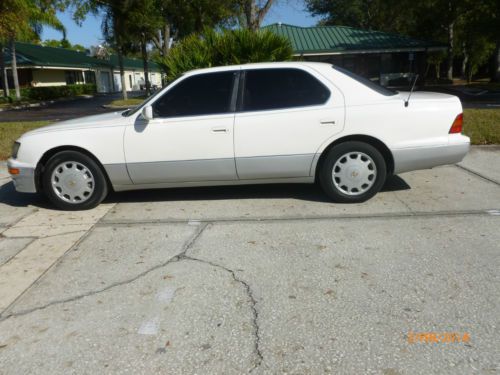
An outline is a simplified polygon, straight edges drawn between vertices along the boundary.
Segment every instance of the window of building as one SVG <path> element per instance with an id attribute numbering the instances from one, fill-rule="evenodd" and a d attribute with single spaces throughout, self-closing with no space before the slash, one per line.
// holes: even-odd
<path id="1" fill-rule="evenodd" d="M 85 82 L 89 84 L 96 84 L 96 76 L 94 71 L 92 71 L 88 70 L 90 71 L 85 71 L 84 74 Z"/>
<path id="2" fill-rule="evenodd" d="M 66 84 L 73 84 L 82 83 L 84 82 L 83 78 L 83 74 L 82 71 L 68 70 L 66 71 L 65 72 L 65 76 Z"/>

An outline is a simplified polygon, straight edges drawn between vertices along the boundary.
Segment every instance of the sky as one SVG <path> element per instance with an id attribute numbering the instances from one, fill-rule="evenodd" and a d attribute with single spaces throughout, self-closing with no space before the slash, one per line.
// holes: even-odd
<path id="1" fill-rule="evenodd" d="M 93 45 L 97 45 L 102 43 L 101 25 L 101 19 L 89 15 L 80 28 L 72 19 L 72 12 L 69 10 L 59 14 L 59 18 L 65 26 L 67 30 L 67 39 L 73 44 L 80 44 L 87 48 Z M 318 18 L 312 17 L 305 8 L 302 0 L 280 0 L 271 8 L 264 21 L 263 25 L 280 22 L 300 26 L 313 26 L 318 22 Z M 61 33 L 50 28 L 44 28 L 42 35 L 42 40 L 55 39 L 59 40 L 63 37 Z"/>

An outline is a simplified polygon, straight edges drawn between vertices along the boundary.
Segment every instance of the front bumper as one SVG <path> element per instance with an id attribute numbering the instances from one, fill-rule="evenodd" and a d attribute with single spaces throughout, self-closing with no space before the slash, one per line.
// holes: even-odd
<path id="1" fill-rule="evenodd" d="M 9 169 L 14 168 L 19 170 L 19 174 L 13 175 L 11 173 L 11 177 L 14 183 L 15 188 L 18 192 L 29 193 L 35 193 L 37 192 L 35 180 L 35 168 L 32 167 L 24 163 L 18 161 L 14 159 L 8 159 L 7 165 Z"/>
<path id="2" fill-rule="evenodd" d="M 461 161 L 469 151 L 470 145 L 470 139 L 465 136 L 457 134 L 449 137 L 449 143 L 443 146 L 423 147 L 396 149 L 392 149 L 394 160 L 394 174 L 416 170 L 427 169 L 442 165 L 455 164 Z"/>

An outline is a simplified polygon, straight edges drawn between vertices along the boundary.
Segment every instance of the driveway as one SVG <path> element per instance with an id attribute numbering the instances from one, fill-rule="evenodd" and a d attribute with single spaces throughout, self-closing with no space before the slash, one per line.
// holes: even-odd
<path id="1" fill-rule="evenodd" d="M 35 121 L 60 121 L 72 119 L 80 117 L 115 111 L 117 109 L 104 108 L 103 105 L 108 105 L 111 101 L 121 98 L 121 93 L 103 95 L 104 94 L 89 98 L 80 98 L 71 100 L 59 101 L 43 106 L 24 109 L 11 110 L 0 112 L 0 122 Z M 138 91 L 129 93 L 129 97 L 133 97 L 143 95 L 143 92 Z"/>
<path id="2" fill-rule="evenodd" d="M 500 109 L 500 90 L 487 90 L 479 88 L 472 88 L 465 85 L 443 85 L 441 86 L 431 86 L 422 88 L 423 91 L 431 91 L 440 92 L 452 95 L 458 96 L 460 99 L 464 108 L 477 109 Z"/>
<path id="3" fill-rule="evenodd" d="M 462 164 L 403 174 L 392 179 L 380 194 L 365 204 L 345 205 L 330 203 L 316 186 L 281 185 L 148 191 L 114 194 L 102 206 L 90 211 L 73 213 L 51 211 L 40 198 L 14 193 L 10 179 L 0 173 L 0 326 L 0 374 L 35 373 L 144 373 L 199 374 L 284 373 L 303 374 L 336 373 L 359 374 L 488 374 L 500 371 L 500 245 L 500 147 L 475 147 Z"/>

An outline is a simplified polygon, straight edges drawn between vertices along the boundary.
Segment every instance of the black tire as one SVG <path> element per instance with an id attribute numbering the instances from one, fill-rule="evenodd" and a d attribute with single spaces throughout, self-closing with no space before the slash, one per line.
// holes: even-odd
<path id="1" fill-rule="evenodd" d="M 320 167 L 319 176 L 320 185 L 327 195 L 334 201 L 340 203 L 356 203 L 363 202 L 373 197 L 383 186 L 385 182 L 387 174 L 387 167 L 383 156 L 376 148 L 369 144 L 358 141 L 349 141 L 337 145 L 328 151 L 326 158 Z M 373 184 L 364 192 L 359 191 L 350 192 L 351 194 L 346 193 L 347 187 L 343 189 L 335 184 L 333 176 L 333 169 L 336 163 L 346 155 L 345 154 L 359 152 L 368 155 L 372 160 L 376 167 L 375 171 Z"/>
<path id="2" fill-rule="evenodd" d="M 106 196 L 108 192 L 108 184 L 104 173 L 99 165 L 90 157 L 82 153 L 75 151 L 63 151 L 56 154 L 49 159 L 45 166 L 42 177 L 42 185 L 44 193 L 51 203 L 55 205 L 59 209 L 71 211 L 91 209 L 99 205 Z M 81 164 L 91 172 L 93 179 L 93 191 L 80 202 L 69 202 L 55 192 L 51 180 L 54 170 L 63 163 L 75 162 Z"/>

